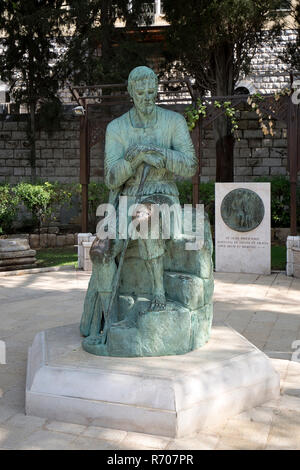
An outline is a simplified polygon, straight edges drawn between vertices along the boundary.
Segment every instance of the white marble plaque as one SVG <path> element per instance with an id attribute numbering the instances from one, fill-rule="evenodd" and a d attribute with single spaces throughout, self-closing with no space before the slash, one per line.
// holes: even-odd
<path id="1" fill-rule="evenodd" d="M 216 271 L 223 272 L 232 272 L 266 274 L 270 274 L 271 270 L 271 229 L 270 206 L 270 183 L 215 183 L 215 241 Z"/>

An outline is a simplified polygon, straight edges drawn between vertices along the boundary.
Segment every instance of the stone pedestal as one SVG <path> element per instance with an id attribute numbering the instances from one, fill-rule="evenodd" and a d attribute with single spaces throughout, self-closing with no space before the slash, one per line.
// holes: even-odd
<path id="1" fill-rule="evenodd" d="M 293 276 L 297 278 L 300 278 L 300 236 L 289 236 L 288 235 L 286 244 L 287 248 L 287 255 L 286 272 L 287 276 Z"/>
<path id="2" fill-rule="evenodd" d="M 4 239 L 0 239 L 0 271 L 11 271 L 11 270 L 35 267 L 36 260 L 35 256 L 37 251 L 30 249 L 28 237 L 27 235 L 14 235 Z"/>
<path id="3" fill-rule="evenodd" d="M 78 265 L 79 269 L 83 269 L 85 271 L 92 271 L 92 263 L 89 255 L 90 249 L 95 238 L 91 233 L 79 233 L 78 236 Z"/>
<path id="4" fill-rule="evenodd" d="M 239 413 L 277 397 L 279 393 L 279 378 L 266 355 L 229 327 L 222 325 L 213 327 L 210 341 L 201 348 L 180 356 L 129 358 L 102 357 L 89 354 L 82 350 L 78 324 L 51 329 L 38 333 L 29 351 L 26 390 L 26 413 L 48 419 L 175 437 L 183 437 L 206 428 L 221 425 L 227 419 Z"/>

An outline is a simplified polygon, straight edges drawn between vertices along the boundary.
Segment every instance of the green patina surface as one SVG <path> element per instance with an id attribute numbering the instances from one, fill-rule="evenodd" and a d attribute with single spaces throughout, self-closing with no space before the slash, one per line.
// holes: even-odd
<path id="1" fill-rule="evenodd" d="M 169 239 L 163 239 L 160 229 L 159 239 L 146 239 L 130 240 L 128 247 L 122 239 L 103 240 L 100 235 L 101 223 L 97 228 L 97 236 L 90 253 L 94 267 L 86 296 L 80 329 L 85 338 L 82 343 L 84 349 L 91 354 L 128 357 L 141 356 L 158 356 L 184 354 L 205 344 L 209 337 L 212 318 L 212 298 L 213 290 L 212 241 L 209 222 L 207 217 L 201 223 L 203 245 L 191 251 L 186 249 L 186 244 L 195 238 L 181 233 L 181 237 L 176 238 L 172 227 Z M 131 110 L 110 123 L 107 128 L 105 146 L 105 181 L 110 191 L 109 202 L 117 206 L 121 196 L 127 196 L 130 204 L 137 200 L 145 204 L 168 205 L 179 204 L 176 177 L 190 178 L 194 175 L 197 165 L 194 149 L 185 119 L 180 114 L 156 106 L 157 78 L 153 71 L 146 67 L 138 67 L 131 72 L 128 81 L 128 90 L 135 104 Z M 124 244 L 126 249 L 116 296 L 111 311 L 107 315 L 118 268 L 118 262 L 122 264 Z M 150 169 L 141 189 L 140 184 L 146 165 Z M 128 217 L 127 224 L 133 220 Z M 181 208 L 178 216 L 182 217 Z"/>
<path id="2" fill-rule="evenodd" d="M 221 205 L 221 215 L 224 222 L 232 229 L 241 232 L 246 232 L 255 229 L 263 220 L 265 211 L 263 202 L 258 194 L 251 190 L 242 188 L 238 188 L 229 192 L 224 198 Z"/>

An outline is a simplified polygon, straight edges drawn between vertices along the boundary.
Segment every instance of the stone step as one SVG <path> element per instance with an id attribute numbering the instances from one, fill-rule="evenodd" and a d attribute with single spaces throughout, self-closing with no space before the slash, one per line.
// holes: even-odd
<path id="1" fill-rule="evenodd" d="M 12 271 L 17 270 L 28 269 L 32 268 L 36 268 L 36 264 L 24 264 L 22 265 L 16 265 L 4 266 L 0 266 L 0 272 Z"/>
<path id="2" fill-rule="evenodd" d="M 0 260 L 17 258 L 21 258 L 35 257 L 36 253 L 36 250 L 29 249 L 29 250 L 12 251 L 4 252 L 0 252 Z"/>
<path id="3" fill-rule="evenodd" d="M 21 258 L 9 259 L 0 260 L 0 266 L 8 266 L 21 265 L 32 264 L 36 262 L 36 258 L 31 256 L 32 257 L 25 257 Z"/>
<path id="4" fill-rule="evenodd" d="M 18 237 L 14 238 L 0 239 L 0 253 L 7 252 L 30 250 L 29 242 L 27 238 L 19 238 Z"/>

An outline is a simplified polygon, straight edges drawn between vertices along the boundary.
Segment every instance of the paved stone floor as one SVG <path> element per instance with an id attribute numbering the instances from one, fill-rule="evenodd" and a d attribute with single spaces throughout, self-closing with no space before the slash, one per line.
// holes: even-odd
<path id="1" fill-rule="evenodd" d="M 90 274 L 74 271 L 56 272 L 5 277 L 0 275 L 0 339 L 6 341 L 7 353 L 7 365 L 0 365 L 0 449 L 105 449 L 109 450 L 128 449 L 175 449 L 300 449 L 300 365 L 297 361 L 297 354 L 291 345 L 298 340 L 300 352 L 300 280 L 288 277 L 281 273 L 264 276 L 241 274 L 219 274 L 215 275 L 214 315 L 215 321 L 225 321 L 272 358 L 272 362 L 281 375 L 281 395 L 279 399 L 241 414 L 230 420 L 222 427 L 183 439 L 173 439 L 96 427 L 49 421 L 24 415 L 24 395 L 27 355 L 27 351 L 36 333 L 43 329 L 76 322 L 80 319 L 84 296 Z"/>

